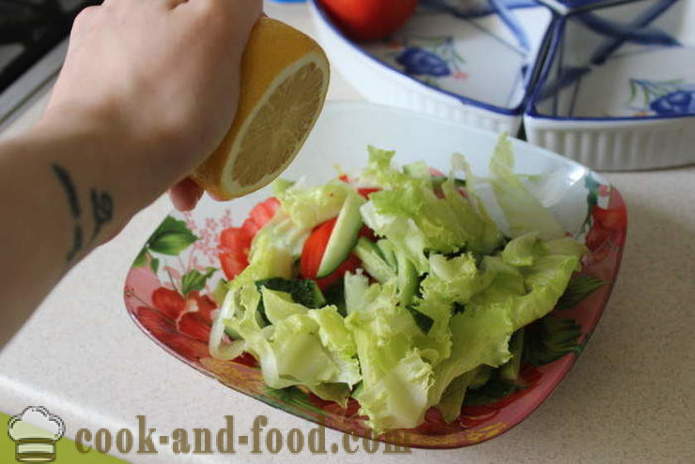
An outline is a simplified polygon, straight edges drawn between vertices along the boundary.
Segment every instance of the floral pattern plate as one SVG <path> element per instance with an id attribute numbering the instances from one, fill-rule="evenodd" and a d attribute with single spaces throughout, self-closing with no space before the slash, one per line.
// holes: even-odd
<path id="1" fill-rule="evenodd" d="M 469 99 L 497 111 L 520 114 L 529 88 L 544 37 L 552 18 L 551 11 L 533 0 L 505 0 L 499 1 L 476 0 L 463 2 L 455 0 L 423 0 L 415 14 L 403 27 L 386 40 L 379 42 L 356 44 L 366 52 L 395 70 L 454 97 Z"/>
<path id="2" fill-rule="evenodd" d="M 514 140 L 517 172 L 529 174 L 529 186 L 570 232 L 585 242 L 591 252 L 586 258 L 574 293 L 569 292 L 553 312 L 530 327 L 534 342 L 518 384 L 511 390 L 487 392 L 463 408 L 459 417 L 452 423 L 446 423 L 436 409 L 429 409 L 424 423 L 417 428 L 392 432 L 375 438 L 407 446 L 429 448 L 451 448 L 471 445 L 496 437 L 522 421 L 553 391 L 572 366 L 587 343 L 606 305 L 618 272 L 627 228 L 626 208 L 619 193 L 596 174 L 573 162 L 523 142 Z M 210 324 L 217 304 L 214 297 L 217 283 L 225 277 L 220 262 L 219 235 L 226 228 L 240 225 L 253 206 L 270 196 L 268 188 L 232 202 L 219 203 L 205 198 L 193 213 L 173 212 L 164 219 L 139 252 L 127 277 L 124 294 L 127 311 L 139 327 L 166 351 L 201 372 L 240 392 L 300 417 L 346 432 L 371 437 L 371 432 L 358 412 L 359 405 L 352 399 L 345 410 L 334 403 L 324 401 L 298 388 L 275 390 L 265 386 L 254 359 L 247 354 L 228 362 L 217 361 L 209 356 L 207 346 Z M 346 172 L 357 171 L 367 161 L 366 144 L 397 150 L 396 162 L 403 163 L 424 159 L 433 167 L 446 171 L 450 154 L 456 151 L 466 154 L 476 172 L 486 176 L 488 162 L 497 135 L 402 110 L 361 103 L 329 103 L 299 156 L 283 176 L 289 178 L 308 177 L 310 181 L 323 182 L 335 176 L 334 165 L 339 164 Z M 492 216 L 498 215 L 493 204 L 489 203 Z"/>
<path id="3" fill-rule="evenodd" d="M 533 99 L 531 113 L 554 118 L 671 118 L 695 115 L 695 66 L 684 65 L 695 61 L 695 41 L 688 25 L 695 14 L 695 0 L 634 0 L 627 3 L 572 14 L 553 23 L 554 36 L 549 49 L 546 70 Z"/>

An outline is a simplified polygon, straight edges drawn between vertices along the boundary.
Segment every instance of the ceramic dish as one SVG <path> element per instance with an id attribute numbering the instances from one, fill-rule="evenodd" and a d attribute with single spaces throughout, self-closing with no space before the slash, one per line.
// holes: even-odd
<path id="1" fill-rule="evenodd" d="M 695 30 L 690 26 L 695 17 L 695 0 L 641 0 L 581 13 L 571 14 L 555 22 L 548 59 L 524 120 L 529 141 L 575 159 L 596 169 L 639 169 L 672 166 L 695 162 L 695 64 Z"/>
<path id="2" fill-rule="evenodd" d="M 627 214 L 620 194 L 600 177 L 577 163 L 521 141 L 513 140 L 518 172 L 534 175 L 533 189 L 567 229 L 590 248 L 582 273 L 602 280 L 606 283 L 587 298 L 556 310 L 529 328 L 534 334 L 539 362 L 523 365 L 520 389 L 515 393 L 463 408 L 459 418 L 447 425 L 436 408 L 429 409 L 424 423 L 416 428 L 380 436 L 380 440 L 416 447 L 451 448 L 470 445 L 496 437 L 522 421 L 546 399 L 570 369 L 588 341 L 604 309 L 617 275 L 626 234 Z M 294 415 L 346 432 L 370 437 L 355 399 L 345 409 L 296 388 L 273 390 L 264 385 L 260 372 L 249 355 L 226 362 L 210 359 L 207 347 L 211 314 L 217 306 L 211 296 L 218 281 L 224 277 L 218 258 L 218 236 L 225 228 L 240 225 L 253 206 L 271 195 L 269 187 L 229 203 L 219 203 L 205 198 L 193 213 L 172 212 L 153 233 L 136 259 L 125 283 L 125 301 L 128 313 L 142 330 L 166 351 L 194 368 L 236 390 Z M 446 171 L 452 151 L 465 153 L 475 171 L 486 176 L 489 158 L 496 141 L 496 134 L 404 110 L 363 103 L 334 103 L 327 106 L 300 154 L 283 176 L 290 179 L 305 176 L 319 184 L 335 176 L 334 164 L 339 164 L 348 172 L 361 168 L 367 161 L 366 144 L 395 149 L 399 163 L 426 159 L 431 166 Z"/>
<path id="3" fill-rule="evenodd" d="M 633 0 L 538 0 L 539 2 L 547 5 L 562 14 L 567 14 L 573 11 L 585 11 L 600 6 L 619 3 L 627 1 L 635 1 Z"/>
<path id="4" fill-rule="evenodd" d="M 414 16 L 400 30 L 386 41 L 373 43 L 356 43 L 343 36 L 317 2 L 312 0 L 310 7 L 320 40 L 334 64 L 365 98 L 373 102 L 406 108 L 482 128 L 515 134 L 519 127 L 529 88 L 538 69 L 536 65 L 552 15 L 549 9 L 532 0 L 510 0 L 498 1 L 422 0 Z"/>

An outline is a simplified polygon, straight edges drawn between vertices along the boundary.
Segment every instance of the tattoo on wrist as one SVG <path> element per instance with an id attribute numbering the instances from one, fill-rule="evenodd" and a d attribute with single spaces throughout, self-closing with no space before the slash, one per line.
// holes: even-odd
<path id="1" fill-rule="evenodd" d="M 66 262 L 71 262 L 83 247 L 83 229 L 81 219 L 81 213 L 80 200 L 75 185 L 69 172 L 63 167 L 54 163 L 51 166 L 55 175 L 64 189 L 70 209 L 71 215 L 74 221 L 73 232 L 73 242 L 71 247 L 66 256 Z M 90 188 L 90 198 L 93 220 L 93 230 L 89 244 L 91 244 L 97 237 L 103 226 L 113 218 L 113 200 L 110 194 L 105 191 L 99 191 L 94 188 Z"/>
<path id="2" fill-rule="evenodd" d="M 103 225 L 112 219 L 113 211 L 113 202 L 111 197 L 108 193 L 103 191 L 99 192 L 93 188 L 91 190 L 91 200 L 94 223 L 94 230 L 90 242 L 94 240 L 100 231 Z"/>

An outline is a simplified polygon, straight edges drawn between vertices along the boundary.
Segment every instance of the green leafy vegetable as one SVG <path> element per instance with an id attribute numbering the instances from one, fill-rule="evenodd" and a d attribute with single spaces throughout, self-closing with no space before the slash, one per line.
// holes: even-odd
<path id="1" fill-rule="evenodd" d="M 479 406 L 494 403 L 524 388 L 523 386 L 503 380 L 495 373 L 481 388 L 473 390 L 469 390 L 464 400 L 464 405 L 471 406 Z"/>
<path id="2" fill-rule="evenodd" d="M 527 333 L 524 349 L 524 359 L 531 364 L 538 366 L 550 363 L 558 359 L 571 352 L 580 353 L 583 347 L 579 344 L 579 338 L 581 335 L 581 328 L 574 320 L 568 319 L 563 319 L 547 316 L 530 326 Z"/>
<path id="3" fill-rule="evenodd" d="M 315 281 L 308 279 L 286 279 L 278 277 L 264 279 L 256 281 L 256 285 L 260 291 L 261 287 L 288 293 L 294 301 L 309 308 L 318 308 L 326 304 L 326 300 Z"/>
<path id="4" fill-rule="evenodd" d="M 596 278 L 574 275 L 587 248 L 568 236 L 546 208 L 525 188 L 526 176 L 514 174 L 510 142 L 502 136 L 490 165 L 491 179 L 477 178 L 462 155 L 454 155 L 449 176 L 433 176 L 426 162 L 411 163 L 400 169 L 392 163 L 394 152 L 369 147 L 369 162 L 361 174 L 347 182 L 332 181 L 320 187 L 306 187 L 302 183 L 278 182 L 274 187 L 282 207 L 252 242 L 249 266 L 218 293 L 225 298 L 211 333 L 210 350 L 213 356 L 228 360 L 246 350 L 259 361 L 265 384 L 277 391 L 297 391 L 294 386 L 345 406 L 350 395 L 358 400 L 369 425 L 376 433 L 420 425 L 428 408 L 436 405 L 447 422 L 459 416 L 462 404 L 489 404 L 524 387 L 517 385 L 522 359 L 540 365 L 579 349 L 580 328 L 572 321 L 547 317 L 554 307 L 571 306 L 603 284 Z M 343 275 L 342 285 L 332 285 L 324 296 L 315 281 L 297 278 L 296 262 L 308 233 L 315 225 L 335 217 L 356 187 L 377 188 L 359 210 L 363 221 L 377 236 L 376 243 L 367 237 L 337 243 L 361 260 L 361 269 Z M 511 230 L 511 238 L 506 237 L 491 218 L 481 199 L 484 184 L 489 182 Z M 204 273 L 186 278 L 186 290 L 204 285 Z M 466 181 L 455 178 L 462 171 Z"/>
<path id="5" fill-rule="evenodd" d="M 348 194 L 352 191 L 352 187 L 343 182 L 333 181 L 322 186 L 306 187 L 296 184 L 288 187 L 278 193 L 277 197 L 280 201 L 282 210 L 290 219 L 295 226 L 302 230 L 309 230 L 319 224 L 337 216 Z"/>
<path id="6" fill-rule="evenodd" d="M 599 288 L 607 284 L 608 283 L 594 276 L 580 274 L 574 276 L 570 281 L 565 291 L 556 305 L 557 309 L 569 309 L 574 307 Z"/>
<path id="7" fill-rule="evenodd" d="M 454 421 L 460 415 L 465 396 L 468 388 L 477 375 L 478 369 L 474 369 L 455 378 L 447 387 L 442 396 L 440 402 L 436 405 L 447 423 Z"/>
<path id="8" fill-rule="evenodd" d="M 565 233 L 564 229 L 546 208 L 529 192 L 518 175 L 514 174 L 514 158 L 511 143 L 506 136 L 501 136 L 496 147 L 490 162 L 491 181 L 496 198 L 509 223 L 511 236 L 516 237 L 531 232 L 537 232 L 541 238 L 548 240 L 562 237 Z"/>

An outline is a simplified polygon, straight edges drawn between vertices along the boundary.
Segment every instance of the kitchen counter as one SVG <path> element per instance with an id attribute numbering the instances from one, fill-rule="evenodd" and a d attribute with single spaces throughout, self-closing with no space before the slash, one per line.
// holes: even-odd
<path id="1" fill-rule="evenodd" d="M 550 398 L 524 422 L 501 437 L 473 447 L 455 450 L 413 450 L 408 454 L 383 454 L 383 445 L 372 456 L 361 450 L 351 455 L 340 449 L 334 456 L 336 462 L 360 463 L 370 458 L 374 462 L 407 464 L 432 460 L 443 463 L 695 463 L 695 445 L 692 428 L 695 424 L 695 351 L 692 333 L 695 323 L 695 167 L 651 172 L 610 173 L 605 176 L 617 186 L 628 204 L 629 230 L 622 270 L 607 309 L 590 343 L 571 373 Z M 147 427 L 157 427 L 157 433 L 169 434 L 175 428 L 209 427 L 214 430 L 224 427 L 224 415 L 234 415 L 237 434 L 251 427 L 257 414 L 268 416 L 267 429 L 274 427 L 286 433 L 293 427 L 308 433 L 315 425 L 232 391 L 204 376 L 169 355 L 141 333 L 128 316 L 123 303 L 123 283 L 130 264 L 144 241 L 172 206 L 164 196 L 138 214 L 119 236 L 90 255 L 58 285 L 17 335 L 0 352 L 0 411 L 16 415 L 28 405 L 42 405 L 63 418 L 70 438 L 83 426 L 95 432 L 103 426 L 114 433 L 125 426 L 138 433 L 137 415 L 146 416 Z M 328 456 L 289 452 L 250 454 L 251 447 L 238 447 L 235 455 L 208 454 L 171 456 L 171 447 L 160 446 L 158 455 L 124 455 L 125 460 L 135 463 L 323 462 Z M 312 34 L 313 30 L 304 4 L 266 4 L 267 13 Z M 35 122 L 45 101 L 45 95 L 1 136 L 7 137 Z M 332 99 L 360 99 L 357 93 L 335 72 L 328 96 Z M 326 443 L 342 443 L 341 434 L 327 430 Z"/>

